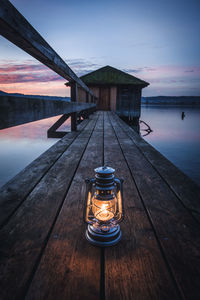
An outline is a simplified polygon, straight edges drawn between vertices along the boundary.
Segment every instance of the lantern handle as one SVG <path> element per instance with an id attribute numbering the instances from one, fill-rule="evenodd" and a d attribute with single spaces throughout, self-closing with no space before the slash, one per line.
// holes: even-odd
<path id="1" fill-rule="evenodd" d="M 114 181 L 116 184 L 117 192 L 117 196 L 120 213 L 119 211 L 119 217 L 118 222 L 121 222 L 124 218 L 124 211 L 123 194 L 123 185 L 124 179 L 120 178 L 115 178 Z"/>
<path id="2" fill-rule="evenodd" d="M 88 221 L 90 220 L 85 220 L 87 219 L 86 214 L 87 216 L 88 203 L 92 199 L 88 199 L 90 198 L 89 195 L 91 195 L 93 184 L 95 184 L 95 178 L 86 178 L 85 180 L 86 188 L 85 199 L 84 203 L 83 216 L 84 222 L 88 223 L 92 223 Z"/>

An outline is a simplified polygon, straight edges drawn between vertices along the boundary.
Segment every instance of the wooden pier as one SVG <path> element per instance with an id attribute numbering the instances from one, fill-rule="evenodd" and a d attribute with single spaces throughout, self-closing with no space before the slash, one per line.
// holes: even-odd
<path id="1" fill-rule="evenodd" d="M 8 0 L 1 0 L 0 9 L 0 34 L 70 82 L 72 103 L 50 102 L 37 100 L 4 98 L 1 128 L 12 126 L 62 113 L 62 117 L 47 132 L 52 134 L 70 114 L 72 131 L 66 135 L 5 185 L 0 191 L 0 299 L 62 300 L 66 299 L 119 300 L 174 300 L 178 299 L 191 300 L 200 299 L 200 188 L 191 180 L 146 142 L 113 112 L 99 111 L 87 117 L 95 108 L 95 95 L 54 50 Z M 119 244 L 110 248 L 103 249 L 90 245 L 85 238 L 85 225 L 83 221 L 83 206 L 85 190 L 85 179 L 94 176 L 93 169 L 106 164 L 116 169 L 116 176 L 124 178 L 125 219 L 121 225 L 123 236 Z M 78 87 L 83 89 L 88 103 L 77 103 Z M 86 119 L 77 126 L 77 116 Z"/>
<path id="2" fill-rule="evenodd" d="M 100 111 L 95 113 L 81 123 L 77 130 L 68 134 L 33 162 L 0 190 L 0 228 L 0 280 L 1 284 L 0 299 L 60 299 L 123 299 L 151 300 L 200 299 L 200 188 L 145 141 L 113 113 Z M 125 219 L 121 225 L 123 236 L 119 244 L 110 248 L 103 249 L 90 245 L 85 238 L 85 225 L 83 221 L 83 207 L 85 188 L 84 178 L 94 176 L 93 168 L 104 165 L 115 167 L 117 176 L 124 178 Z"/>

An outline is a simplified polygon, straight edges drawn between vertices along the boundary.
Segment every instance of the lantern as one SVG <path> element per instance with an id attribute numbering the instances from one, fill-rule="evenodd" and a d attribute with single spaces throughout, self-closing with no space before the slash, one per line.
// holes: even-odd
<path id="1" fill-rule="evenodd" d="M 95 178 L 89 179 L 86 180 L 86 197 L 84 215 L 85 222 L 89 224 L 86 231 L 86 237 L 89 242 L 95 245 L 103 247 L 110 246 L 114 245 L 120 241 L 121 237 L 121 232 L 119 224 L 123 218 L 123 208 L 122 191 L 123 179 L 115 178 L 114 175 L 115 170 L 112 167 L 104 167 L 95 168 Z"/>

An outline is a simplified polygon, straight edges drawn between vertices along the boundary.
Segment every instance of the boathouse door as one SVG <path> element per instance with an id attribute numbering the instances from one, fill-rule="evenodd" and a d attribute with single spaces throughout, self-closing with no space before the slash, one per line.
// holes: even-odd
<path id="1" fill-rule="evenodd" d="M 101 110 L 110 110 L 110 88 L 108 87 L 101 87 L 100 89 L 99 98 L 98 109 Z"/>

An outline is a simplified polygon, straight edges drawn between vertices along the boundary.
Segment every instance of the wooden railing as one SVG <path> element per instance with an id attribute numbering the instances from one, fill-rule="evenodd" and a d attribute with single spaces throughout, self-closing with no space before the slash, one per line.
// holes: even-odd
<path id="1" fill-rule="evenodd" d="M 91 98 L 91 102 L 95 102 L 95 97 L 93 93 L 85 84 L 72 70 L 65 62 L 55 51 L 43 38 L 24 17 L 9 1 L 5 0 L 1 0 L 0 5 L 0 34 L 23 50 L 61 76 L 67 80 L 71 82 L 71 101 L 76 103 L 77 99 L 77 87 L 79 86 L 84 89 L 88 98 L 89 94 Z M 75 112 L 72 117 L 72 121 L 74 124 L 73 128 L 76 129 L 76 123 L 77 115 Z M 94 105 L 90 106 L 93 107 Z"/>
<path id="2" fill-rule="evenodd" d="M 60 134 L 52 132 L 59 128 L 62 124 L 69 117 L 73 118 L 74 113 L 79 117 L 82 115 L 85 118 L 96 109 L 96 105 L 87 103 L 77 103 L 58 100 L 47 100 L 35 98 L 31 98 L 11 96 L 0 96 L 0 129 L 8 128 L 14 126 L 39 120 L 63 114 L 63 117 L 58 120 L 48 131 L 48 137 L 62 137 L 65 133 Z M 76 130 L 75 118 L 71 123 L 72 130 Z"/>

